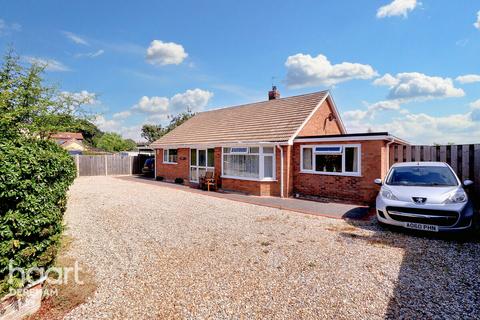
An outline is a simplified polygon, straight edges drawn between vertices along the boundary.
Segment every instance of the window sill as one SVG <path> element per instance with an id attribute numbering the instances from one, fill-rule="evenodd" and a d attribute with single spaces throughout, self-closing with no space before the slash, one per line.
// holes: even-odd
<path id="1" fill-rule="evenodd" d="M 327 175 L 340 176 L 356 177 L 360 177 L 362 176 L 361 173 L 357 173 L 341 172 L 323 172 L 317 171 L 301 170 L 300 173 L 309 174 Z"/>
<path id="2" fill-rule="evenodd" d="M 256 178 L 238 177 L 232 176 L 226 176 L 222 175 L 221 178 L 229 179 L 242 180 L 250 181 L 265 182 L 277 182 L 278 180 L 270 178 L 266 178 L 262 179 Z"/>
<path id="3" fill-rule="evenodd" d="M 175 164 L 175 165 L 179 163 L 175 162 L 163 162 L 163 164 Z"/>

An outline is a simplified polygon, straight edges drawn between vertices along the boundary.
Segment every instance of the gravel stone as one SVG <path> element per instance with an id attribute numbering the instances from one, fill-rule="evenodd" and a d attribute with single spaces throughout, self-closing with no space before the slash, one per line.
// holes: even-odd
<path id="1" fill-rule="evenodd" d="M 74 238 L 69 254 L 94 272 L 98 287 L 95 295 L 67 315 L 65 319 L 150 319 L 154 318 L 213 319 L 383 319 L 388 318 L 413 319 L 418 318 L 441 319 L 450 318 L 467 319 L 478 318 L 480 313 L 480 247 L 478 243 L 436 239 L 383 230 L 374 221 L 360 222 L 337 220 L 248 204 L 147 184 L 126 181 L 110 177 L 81 177 L 76 180 L 70 191 L 66 217 L 67 233 Z"/>

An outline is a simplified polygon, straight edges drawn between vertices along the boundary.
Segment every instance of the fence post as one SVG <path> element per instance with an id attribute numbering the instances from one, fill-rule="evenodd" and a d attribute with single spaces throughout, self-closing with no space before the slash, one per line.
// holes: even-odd
<path id="1" fill-rule="evenodd" d="M 80 175 L 79 157 L 79 154 L 76 154 L 75 158 L 76 166 L 76 176 L 79 177 Z"/>
<path id="2" fill-rule="evenodd" d="M 458 146 L 456 145 L 452 145 L 451 148 L 451 161 L 450 165 L 455 172 L 456 174 L 458 170 Z"/>
<path id="3" fill-rule="evenodd" d="M 105 172 L 105 176 L 109 175 L 108 174 L 108 170 L 107 167 L 108 163 L 107 159 L 107 155 L 104 155 L 104 162 Z"/>
<path id="4" fill-rule="evenodd" d="M 474 169 L 474 180 L 475 184 L 474 186 L 476 191 L 477 197 L 475 198 L 479 199 L 480 197 L 480 148 L 480 144 L 476 144 L 474 147 L 474 165 L 473 163 Z"/>
<path id="5" fill-rule="evenodd" d="M 462 181 L 467 180 L 465 179 L 470 179 L 469 156 L 469 145 L 462 145 L 462 173 L 461 177 Z"/>

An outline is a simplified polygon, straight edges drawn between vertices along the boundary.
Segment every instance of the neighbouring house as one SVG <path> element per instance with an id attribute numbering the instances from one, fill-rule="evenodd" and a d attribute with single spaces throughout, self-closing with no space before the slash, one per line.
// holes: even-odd
<path id="1" fill-rule="evenodd" d="M 267 101 L 259 102 L 199 113 L 149 146 L 156 150 L 156 176 L 171 181 L 181 177 L 187 185 L 198 186 L 199 178 L 208 171 L 213 172 L 219 186 L 224 190 L 232 190 L 260 196 L 309 196 L 327 198 L 338 201 L 368 204 L 374 200 L 379 188 L 372 182 L 376 178 L 384 178 L 389 166 L 389 145 L 408 143 L 385 132 L 354 134 L 347 133 L 329 90 L 296 96 L 282 98 L 274 86 Z"/>
<path id="2" fill-rule="evenodd" d="M 79 154 L 86 150 L 86 149 L 83 143 L 84 139 L 82 133 L 68 132 L 58 132 L 50 136 L 51 139 L 55 140 L 57 144 L 58 144 L 72 154 Z"/>

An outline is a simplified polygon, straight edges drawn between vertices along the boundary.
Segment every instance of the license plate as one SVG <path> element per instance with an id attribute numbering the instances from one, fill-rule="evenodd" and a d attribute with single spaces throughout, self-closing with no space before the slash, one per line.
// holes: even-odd
<path id="1" fill-rule="evenodd" d="M 422 224 L 420 223 L 406 222 L 404 226 L 407 228 L 418 230 L 427 231 L 438 232 L 438 226 L 434 225 Z"/>

